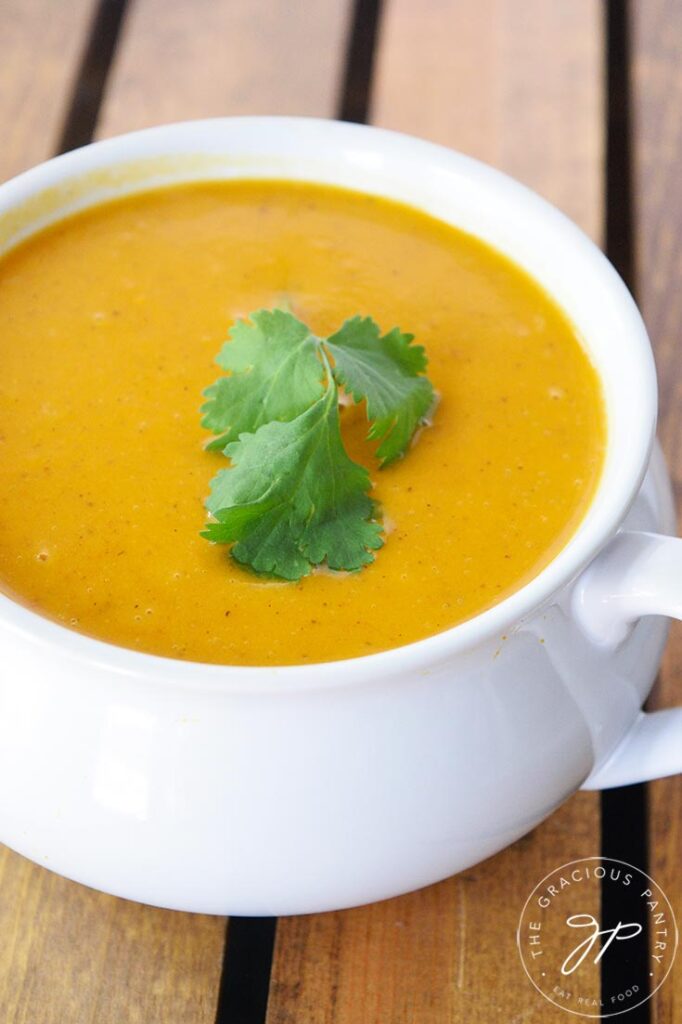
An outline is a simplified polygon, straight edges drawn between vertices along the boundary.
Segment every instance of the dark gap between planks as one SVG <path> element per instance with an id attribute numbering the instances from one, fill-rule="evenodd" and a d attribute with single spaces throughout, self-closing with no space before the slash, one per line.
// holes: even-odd
<path id="1" fill-rule="evenodd" d="M 266 1016 L 277 919 L 273 917 L 231 917 L 228 925 L 216 1017 L 216 1024 L 263 1024 Z"/>
<path id="2" fill-rule="evenodd" d="M 636 288 L 633 219 L 631 86 L 630 0 L 605 0 L 606 86 L 605 243 L 606 253 L 634 294 Z M 626 862 L 648 873 L 648 814 L 646 785 L 639 784 L 605 791 L 601 795 L 601 855 Z M 643 997 L 649 992 L 649 935 L 646 926 L 639 937 L 627 943 L 627 954 L 619 948 L 617 957 L 606 954 L 601 962 L 602 992 L 625 991 L 637 978 Z M 601 927 L 611 927 L 621 920 L 640 920 L 638 915 L 628 919 L 624 891 L 604 886 L 602 890 Z M 651 1000 L 627 1012 L 628 1024 L 651 1024 Z M 610 1007 L 603 1007 L 606 1015 Z"/>
<path id="3" fill-rule="evenodd" d="M 72 93 L 56 152 L 60 154 L 85 145 L 92 141 L 112 61 L 129 0 L 99 0 L 90 29 L 85 47 L 75 79 Z"/>
<path id="4" fill-rule="evenodd" d="M 343 79 L 337 116 L 341 120 L 364 124 L 369 120 L 371 96 L 371 86 L 380 27 L 382 0 L 355 0 L 348 38 Z"/>

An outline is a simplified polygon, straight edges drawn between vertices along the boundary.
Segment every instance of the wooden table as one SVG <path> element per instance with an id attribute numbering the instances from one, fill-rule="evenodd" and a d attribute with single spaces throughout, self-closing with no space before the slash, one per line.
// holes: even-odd
<path id="1" fill-rule="evenodd" d="M 0 0 L 0 178 L 4 179 L 63 148 L 159 122 L 215 115 L 278 113 L 348 117 L 425 136 L 482 158 L 523 180 L 561 207 L 601 243 L 634 287 L 655 344 L 662 387 L 661 438 L 679 490 L 682 479 L 682 359 L 677 349 L 682 330 L 682 66 L 682 0 L 492 0 L 383 0 L 240 0 L 50 0 Z M 56 876 L 7 850 L 0 852 L 0 1020 L 5 1024 L 209 1024 L 439 1024 L 564 1023 L 571 1019 L 538 996 L 522 974 L 515 946 L 517 917 L 529 890 L 547 871 L 570 859 L 604 853 L 646 865 L 679 910 L 682 906 L 682 778 L 605 795 L 578 794 L 536 831 L 488 862 L 422 892 L 352 911 L 282 920 L 231 920 L 167 912 L 100 895 Z M 626 1021 L 682 1022 L 682 967 L 678 967 L 652 1001 Z M 653 704 L 673 704 L 682 663 L 682 633 L 674 630 Z"/>

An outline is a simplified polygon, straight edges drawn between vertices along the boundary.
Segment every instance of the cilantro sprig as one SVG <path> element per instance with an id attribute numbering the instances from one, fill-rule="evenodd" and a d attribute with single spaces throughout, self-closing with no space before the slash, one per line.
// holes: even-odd
<path id="1" fill-rule="evenodd" d="M 262 309 L 235 323 L 216 361 L 228 373 L 205 391 L 202 424 L 218 436 L 207 447 L 221 449 L 232 463 L 213 478 L 207 507 L 212 518 L 201 535 L 213 542 L 230 544 L 233 558 L 257 572 L 296 581 L 324 562 L 333 570 L 355 571 L 372 562 L 383 541 L 378 507 L 369 495 L 372 483 L 366 469 L 348 457 L 340 431 L 339 388 L 343 388 L 356 403 L 364 400 L 370 425 L 368 439 L 380 441 L 376 454 L 381 468 L 404 454 L 414 434 L 435 403 L 435 391 L 424 374 L 428 362 L 422 346 L 412 345 L 413 337 L 395 328 L 384 336 L 370 317 L 349 319 L 327 340 L 316 336 L 289 311 Z"/>

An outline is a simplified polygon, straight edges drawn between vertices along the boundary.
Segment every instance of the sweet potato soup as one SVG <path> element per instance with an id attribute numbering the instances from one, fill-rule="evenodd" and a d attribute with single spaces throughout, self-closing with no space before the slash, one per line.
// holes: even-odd
<path id="1" fill-rule="evenodd" d="M 176 658 L 241 665 L 276 665 L 348 658 L 402 645 L 447 629 L 495 604 L 537 574 L 569 539 L 590 502 L 602 466 L 606 428 L 599 380 L 570 323 L 550 297 L 513 263 L 474 238 L 406 206 L 340 189 L 286 182 L 255 181 L 174 186 L 98 206 L 35 235 L 0 260 L 0 588 L 17 601 L 73 629 L 122 646 Z M 327 335 L 356 313 L 369 314 L 386 330 L 398 324 L 427 349 L 430 377 L 441 398 L 432 424 L 420 432 L 406 458 L 379 470 L 361 404 L 342 411 L 343 434 L 349 453 L 368 467 L 387 531 L 374 563 L 356 573 L 317 572 L 295 584 L 263 579 L 237 565 L 226 548 L 201 539 L 209 482 L 225 458 L 204 448 L 209 437 L 200 425 L 201 393 L 218 375 L 214 360 L 235 317 L 284 302 L 315 331 Z"/>

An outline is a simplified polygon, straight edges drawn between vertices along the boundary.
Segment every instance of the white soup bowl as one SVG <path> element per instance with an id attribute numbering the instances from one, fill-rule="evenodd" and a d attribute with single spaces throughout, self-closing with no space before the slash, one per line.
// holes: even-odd
<path id="1" fill-rule="evenodd" d="M 337 184 L 405 201 L 482 238 L 522 266 L 554 296 L 575 325 L 603 381 L 608 420 L 608 448 L 601 484 L 586 515 L 569 543 L 537 577 L 491 609 L 441 634 L 385 653 L 320 665 L 274 668 L 226 667 L 188 663 L 130 651 L 79 635 L 0 595 L 0 840 L 40 864 L 100 890 L 159 906 L 222 914 L 288 914 L 339 908 L 391 896 L 441 879 L 489 856 L 531 829 L 579 787 L 600 787 L 648 779 L 682 770 L 682 708 L 643 714 L 667 634 L 664 616 L 682 616 L 682 541 L 664 535 L 674 526 L 668 480 L 655 444 L 656 380 L 650 345 L 636 306 L 614 269 L 586 236 L 554 208 L 515 181 L 464 156 L 416 139 L 367 127 L 305 119 L 245 118 L 170 125 L 108 140 L 56 158 L 0 186 L 0 248 L 5 249 L 41 227 L 85 206 L 154 185 L 209 178 L 276 177 Z"/>

